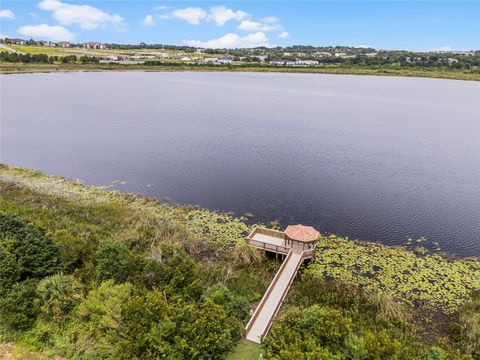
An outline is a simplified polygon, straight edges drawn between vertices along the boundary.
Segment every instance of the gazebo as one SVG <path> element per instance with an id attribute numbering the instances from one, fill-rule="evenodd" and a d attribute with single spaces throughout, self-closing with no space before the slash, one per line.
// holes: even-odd
<path id="1" fill-rule="evenodd" d="M 314 248 L 320 234 L 317 230 L 310 226 L 299 225 L 290 225 L 286 228 L 284 232 L 286 236 L 287 247 L 291 247 L 295 250 L 303 250 L 301 251 L 309 250 Z"/>
<path id="2" fill-rule="evenodd" d="M 312 258 L 315 254 L 316 244 L 320 233 L 312 227 L 298 224 L 299 225 L 290 225 L 283 231 L 274 230 L 261 227 L 255 227 L 247 237 L 247 245 L 286 256 L 291 250 L 298 253 L 303 253 L 303 258 Z"/>

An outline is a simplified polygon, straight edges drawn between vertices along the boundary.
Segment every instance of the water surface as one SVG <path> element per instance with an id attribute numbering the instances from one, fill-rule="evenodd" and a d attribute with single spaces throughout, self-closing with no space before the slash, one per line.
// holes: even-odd
<path id="1" fill-rule="evenodd" d="M 127 183 L 116 183 L 115 188 L 181 203 L 191 203 L 240 215 L 251 211 L 256 222 L 277 219 L 283 224 L 298 223 L 313 225 L 321 231 L 388 244 L 403 244 L 406 237 L 417 238 L 423 236 L 440 243 L 441 249 L 463 256 L 480 256 L 480 86 L 475 82 L 429 79 L 295 74 L 205 73 L 67 73 L 8 75 L 1 76 L 1 161 L 10 165 L 38 169 L 48 173 L 83 179 L 86 183 L 104 185 L 120 180 Z"/>

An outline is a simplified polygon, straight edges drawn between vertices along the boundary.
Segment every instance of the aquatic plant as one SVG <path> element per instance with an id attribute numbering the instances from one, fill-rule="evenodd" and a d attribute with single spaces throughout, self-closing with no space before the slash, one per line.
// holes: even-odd
<path id="1" fill-rule="evenodd" d="M 480 288 L 480 263 L 474 259 L 456 259 L 450 260 L 436 254 L 428 253 L 422 256 L 399 247 L 393 247 L 372 243 L 356 242 L 332 235 L 322 236 L 318 244 L 318 248 L 315 260 L 305 268 L 304 274 L 310 276 L 336 280 L 359 286 L 367 291 L 375 292 L 380 291 L 387 295 L 404 302 L 409 305 L 424 305 L 433 309 L 439 309 L 448 315 L 456 312 L 465 302 L 473 291 Z"/>

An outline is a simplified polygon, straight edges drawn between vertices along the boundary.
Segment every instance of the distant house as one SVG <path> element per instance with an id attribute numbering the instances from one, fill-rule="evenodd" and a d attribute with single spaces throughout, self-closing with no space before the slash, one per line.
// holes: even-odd
<path id="1" fill-rule="evenodd" d="M 263 55 L 256 55 L 252 56 L 252 57 L 257 59 L 262 62 L 266 61 L 268 57 L 269 56 Z"/>
<path id="2" fill-rule="evenodd" d="M 67 41 L 60 41 L 59 43 L 58 41 L 58 46 L 60 47 L 67 48 L 71 47 L 71 43 Z"/>
<path id="3" fill-rule="evenodd" d="M 144 53 L 136 53 L 130 57 L 133 59 L 154 59 L 156 58 L 154 54 Z"/>
<path id="4" fill-rule="evenodd" d="M 297 62 L 286 59 L 277 59 L 275 60 L 269 61 L 269 64 L 274 65 L 295 65 L 296 63 Z"/>
<path id="5" fill-rule="evenodd" d="M 105 60 L 115 62 L 113 61 L 118 61 L 122 59 L 115 55 L 110 55 L 111 56 L 107 56 L 105 59 Z"/>
<path id="6" fill-rule="evenodd" d="M 232 59 L 227 57 L 225 57 L 218 59 L 218 62 L 222 64 L 230 64 L 234 61 Z"/>
<path id="7" fill-rule="evenodd" d="M 319 61 L 311 60 L 297 60 L 296 62 L 295 60 L 295 65 L 313 66 L 319 65 Z"/>
<path id="8" fill-rule="evenodd" d="M 50 41 L 40 40 L 41 41 L 37 41 L 37 45 L 38 44 L 41 46 L 45 46 L 49 47 L 51 46 L 55 46 L 56 44 Z"/>
<path id="9" fill-rule="evenodd" d="M 181 58 L 181 61 L 191 61 L 191 58 L 186 56 L 185 56 Z"/>
<path id="10" fill-rule="evenodd" d="M 314 55 L 320 57 L 330 56 L 333 55 L 329 52 L 325 52 L 320 51 L 316 52 L 315 51 Z"/>
<path id="11" fill-rule="evenodd" d="M 218 58 L 214 57 L 207 57 L 206 59 L 205 57 L 203 61 L 206 62 L 218 62 Z"/>
<path id="12" fill-rule="evenodd" d="M 103 50 L 107 48 L 106 47 L 105 44 L 97 42 L 87 42 L 83 44 L 83 47 L 86 49 L 99 49 Z"/>
<path id="13" fill-rule="evenodd" d="M 17 39 L 11 39 L 11 43 L 15 45 L 26 45 L 26 40 L 15 38 Z"/>

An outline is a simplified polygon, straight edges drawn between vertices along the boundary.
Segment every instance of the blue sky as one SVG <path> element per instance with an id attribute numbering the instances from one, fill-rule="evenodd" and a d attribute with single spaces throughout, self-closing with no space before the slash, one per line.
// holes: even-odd
<path id="1" fill-rule="evenodd" d="M 3 36 L 52 40 L 67 40 L 77 42 L 95 41 L 137 44 L 141 42 L 186 45 L 206 47 L 241 47 L 303 44 L 320 46 L 329 45 L 372 46 L 379 49 L 400 49 L 419 50 L 450 49 L 457 50 L 480 49 L 480 1 L 474 1 L 272 1 L 225 1 L 221 2 L 201 1 L 120 1 L 54 0 L 20 1 L 2 0 L 0 14 L 0 32 Z"/>

